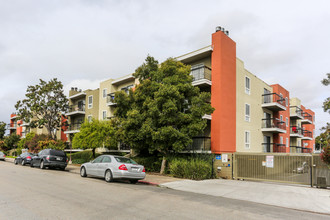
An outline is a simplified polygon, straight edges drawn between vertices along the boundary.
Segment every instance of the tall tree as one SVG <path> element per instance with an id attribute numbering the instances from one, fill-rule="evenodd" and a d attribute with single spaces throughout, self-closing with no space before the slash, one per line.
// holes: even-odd
<path id="1" fill-rule="evenodd" d="M 117 107 L 115 111 L 115 116 L 120 120 L 120 125 L 118 128 L 118 137 L 122 138 L 122 141 L 128 144 L 134 149 L 138 151 L 147 150 L 151 153 L 158 152 L 163 156 L 161 172 L 163 174 L 166 164 L 166 158 L 170 152 L 178 152 L 184 150 L 188 145 L 192 144 L 192 138 L 203 132 L 207 124 L 206 120 L 201 117 L 206 114 L 211 114 L 214 110 L 209 103 L 210 93 L 200 92 L 199 88 L 192 85 L 193 78 L 190 74 L 191 70 L 189 66 L 170 58 L 160 65 L 153 57 L 148 56 L 144 64 L 139 67 L 134 74 L 140 83 L 134 91 L 131 89 L 128 95 L 122 92 L 117 92 L 115 96 L 115 100 Z"/>
<path id="2" fill-rule="evenodd" d="M 1 121 L 0 124 L 0 140 L 3 140 L 5 134 L 6 128 L 6 123 Z"/>
<path id="3" fill-rule="evenodd" d="M 324 111 L 330 113 L 330 97 L 328 97 L 323 103 L 323 107 Z M 321 81 L 323 85 L 327 86 L 330 85 L 330 73 L 327 73 L 327 77 L 325 78 Z"/>
<path id="4" fill-rule="evenodd" d="M 93 119 L 91 123 L 87 121 L 82 124 L 79 133 L 76 133 L 72 141 L 72 147 L 76 149 L 78 148 L 83 149 L 92 149 L 93 154 L 93 158 L 95 158 L 95 150 L 96 148 L 105 147 L 116 147 L 117 145 L 117 141 L 115 137 L 115 124 L 114 126 L 115 121 L 113 120 L 107 121 L 103 121 L 95 120 Z"/>
<path id="5" fill-rule="evenodd" d="M 6 151 L 16 148 L 18 143 L 20 139 L 20 136 L 14 133 L 12 134 L 11 135 L 4 138 L 4 143 L 3 148 L 2 150 Z"/>
<path id="6" fill-rule="evenodd" d="M 49 135 L 52 139 L 56 140 L 56 133 L 59 128 L 60 130 L 61 122 L 61 115 L 67 112 L 68 106 L 68 100 L 64 94 L 63 86 L 61 82 L 55 78 L 47 82 L 41 79 L 39 84 L 32 86 L 28 86 L 26 94 L 25 93 L 26 98 L 17 102 L 15 106 L 18 112 L 18 117 L 31 125 L 29 126 L 33 128 L 37 127 L 41 128 L 45 127 L 47 130 Z"/>

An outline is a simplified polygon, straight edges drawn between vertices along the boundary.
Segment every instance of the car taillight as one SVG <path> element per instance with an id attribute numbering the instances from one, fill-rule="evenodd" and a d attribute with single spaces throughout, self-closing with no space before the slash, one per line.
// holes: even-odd
<path id="1" fill-rule="evenodd" d="M 6 155 L 4 155 L 2 156 L 6 157 Z"/>
<path id="2" fill-rule="evenodd" d="M 45 158 L 48 160 L 51 158 L 48 156 Z"/>
<path id="3" fill-rule="evenodd" d="M 126 166 L 123 164 L 121 165 L 120 165 L 118 169 L 121 170 L 128 170 Z"/>
<path id="4" fill-rule="evenodd" d="M 67 164 L 68 162 L 68 157 L 66 160 Z"/>
<path id="5" fill-rule="evenodd" d="M 25 157 L 28 159 L 31 159 L 31 157 L 29 156 Z"/>
<path id="6" fill-rule="evenodd" d="M 145 168 L 144 167 L 142 172 L 145 172 Z"/>

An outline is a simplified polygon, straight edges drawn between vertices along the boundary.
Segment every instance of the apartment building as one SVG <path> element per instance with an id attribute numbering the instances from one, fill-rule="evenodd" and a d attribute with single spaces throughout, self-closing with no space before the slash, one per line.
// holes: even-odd
<path id="1" fill-rule="evenodd" d="M 291 98 L 289 91 L 284 88 L 279 84 L 269 85 L 252 73 L 245 69 L 243 61 L 236 57 L 236 43 L 228 36 L 228 32 L 219 27 L 216 32 L 212 34 L 212 44 L 198 50 L 177 57 L 178 60 L 186 64 L 191 65 L 192 73 L 194 78 L 193 85 L 199 86 L 202 90 L 211 92 L 211 105 L 216 109 L 210 118 L 210 126 L 206 129 L 210 130 L 210 148 L 212 153 L 255 152 L 305 153 L 314 151 L 315 145 L 315 126 L 314 121 L 315 113 L 311 110 L 304 107 L 298 98 Z"/>
<path id="2" fill-rule="evenodd" d="M 207 126 L 203 133 L 193 139 L 193 146 L 187 146 L 187 151 L 206 152 L 217 154 L 239 152 L 261 152 L 302 153 L 312 152 L 315 145 L 314 133 L 315 129 L 314 121 L 315 113 L 302 105 L 300 99 L 290 97 L 290 92 L 279 84 L 270 85 L 246 69 L 243 61 L 236 57 L 236 43 L 228 36 L 228 32 L 218 27 L 216 32 L 212 34 L 212 41 L 210 45 L 175 58 L 179 61 L 191 66 L 191 73 L 194 77 L 192 84 L 199 87 L 201 91 L 206 91 L 211 93 L 210 103 L 216 109 L 212 115 L 204 115 L 203 117 L 207 122 Z M 116 105 L 113 101 L 115 92 L 121 90 L 127 91 L 139 82 L 130 74 L 118 79 L 111 79 L 101 82 L 99 89 L 82 91 L 72 87 L 69 95 L 70 105 L 70 110 L 67 114 L 70 126 L 65 134 L 73 134 L 79 131 L 80 126 L 83 121 L 93 118 L 104 120 L 111 118 Z M 85 108 L 85 103 L 88 103 L 88 108 Z"/>
<path id="3" fill-rule="evenodd" d="M 48 132 L 46 128 L 45 127 L 41 128 L 37 127 L 32 129 L 28 123 L 22 120 L 18 120 L 18 117 L 16 113 L 12 113 L 10 116 L 10 122 L 7 127 L 8 131 L 9 129 L 9 134 L 16 134 L 22 137 L 23 138 L 25 138 L 27 134 L 32 132 L 39 135 L 41 134 L 45 134 L 48 135 Z M 67 140 L 67 138 L 64 132 L 66 129 L 65 123 L 66 119 L 63 115 L 62 118 L 62 124 L 61 129 L 58 130 L 56 135 L 58 140 L 62 140 L 66 142 Z"/>
<path id="4" fill-rule="evenodd" d="M 75 133 L 79 132 L 81 125 L 85 120 L 90 121 L 94 118 L 100 120 L 107 120 L 113 117 L 116 104 L 113 100 L 114 100 L 114 93 L 118 91 L 124 91 L 128 93 L 129 89 L 133 88 L 136 83 L 136 80 L 131 73 L 123 77 L 116 79 L 109 79 L 101 82 L 99 88 L 94 90 L 90 90 L 90 89 L 83 91 L 76 88 L 72 88 L 69 92 L 69 111 L 66 115 L 68 122 L 68 129 L 64 132 L 67 136 L 69 142 L 71 142 L 73 138 Z"/>

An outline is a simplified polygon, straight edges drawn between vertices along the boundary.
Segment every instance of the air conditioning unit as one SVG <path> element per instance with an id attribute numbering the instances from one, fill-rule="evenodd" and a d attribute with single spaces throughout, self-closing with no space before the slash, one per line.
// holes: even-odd
<path id="1" fill-rule="evenodd" d="M 327 182 L 326 177 L 317 177 L 317 187 L 320 188 L 327 188 Z"/>

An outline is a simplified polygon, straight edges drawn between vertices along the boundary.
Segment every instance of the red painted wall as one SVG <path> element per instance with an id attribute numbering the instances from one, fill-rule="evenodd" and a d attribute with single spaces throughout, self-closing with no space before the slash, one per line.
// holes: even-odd
<path id="1" fill-rule="evenodd" d="M 273 143 L 275 143 L 279 144 L 280 142 L 280 137 L 283 137 L 283 144 L 286 144 L 286 138 L 288 138 L 288 145 L 285 147 L 280 147 L 279 150 L 281 152 L 289 153 L 290 151 L 290 108 L 289 104 L 287 106 L 284 100 L 283 105 L 286 107 L 286 111 L 283 111 L 273 112 L 273 117 L 276 118 L 280 119 L 281 115 L 282 115 L 284 123 L 285 121 L 286 123 L 286 118 L 288 118 L 288 123 L 286 127 L 286 132 L 285 134 L 281 133 L 275 133 L 273 136 Z M 283 97 L 288 99 L 288 104 L 290 99 L 290 96 L 289 91 L 288 91 L 280 85 L 279 84 L 275 84 L 270 86 L 273 88 L 273 93 L 277 93 L 278 95 L 282 94 Z"/>
<path id="2" fill-rule="evenodd" d="M 212 34 L 212 45 L 213 49 L 211 61 L 212 73 L 211 103 L 215 110 L 212 115 L 211 128 L 211 149 L 213 153 L 236 152 L 236 43 L 221 31 Z"/>

